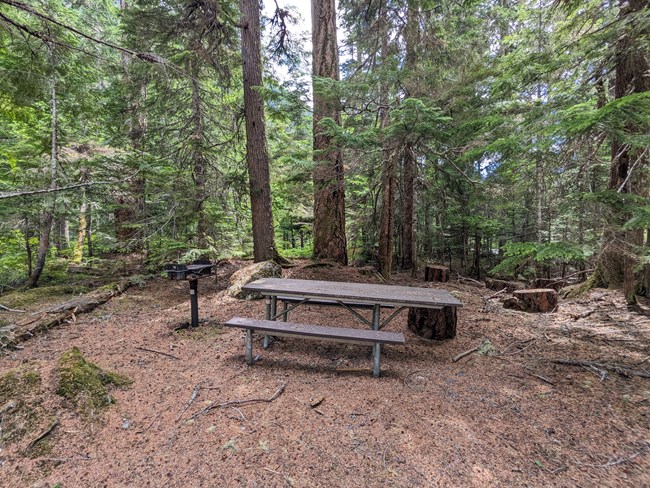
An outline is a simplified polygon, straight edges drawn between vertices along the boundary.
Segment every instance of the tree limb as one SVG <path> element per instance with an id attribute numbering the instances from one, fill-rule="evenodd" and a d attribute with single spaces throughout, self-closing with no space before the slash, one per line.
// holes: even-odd
<path id="1" fill-rule="evenodd" d="M 10 198 L 41 194 L 64 191 L 81 187 L 85 187 L 95 185 L 108 185 L 118 183 L 126 180 L 119 180 L 117 181 L 107 181 L 89 182 L 76 184 L 63 187 L 41 189 L 37 190 L 28 190 L 16 192 L 12 192 L 0 193 L 0 200 Z M 4 0 L 0 0 L 1 3 Z"/>

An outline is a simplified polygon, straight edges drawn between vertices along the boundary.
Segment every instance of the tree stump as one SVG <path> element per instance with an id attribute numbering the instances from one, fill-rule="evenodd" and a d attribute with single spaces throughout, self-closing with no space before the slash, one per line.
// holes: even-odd
<path id="1" fill-rule="evenodd" d="M 496 291 L 504 290 L 504 287 L 509 294 L 517 290 L 521 290 L 525 289 L 525 285 L 523 283 L 515 281 L 508 281 L 490 278 L 486 278 L 485 282 L 486 288 Z"/>
<path id="2" fill-rule="evenodd" d="M 449 277 L 449 268 L 441 265 L 425 265 L 425 281 L 431 281 L 444 282 L 448 281 Z"/>
<path id="3" fill-rule="evenodd" d="M 519 290 L 514 292 L 514 297 L 507 299 L 504 303 L 504 308 L 517 309 L 523 311 L 535 313 L 546 313 L 556 311 L 558 304 L 558 294 L 556 290 L 550 289 L 531 289 L 527 290 Z"/>
<path id="4" fill-rule="evenodd" d="M 409 308 L 408 323 L 408 329 L 420 336 L 427 339 L 437 340 L 441 340 L 454 338 L 456 334 L 457 314 L 456 307 L 443 307 L 442 309 L 416 308 Z"/>

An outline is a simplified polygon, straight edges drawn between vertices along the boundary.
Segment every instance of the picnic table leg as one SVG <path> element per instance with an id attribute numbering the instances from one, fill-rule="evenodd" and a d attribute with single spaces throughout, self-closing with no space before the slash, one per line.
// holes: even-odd
<path id="1" fill-rule="evenodd" d="M 270 297 L 266 297 L 265 306 L 265 317 L 266 321 L 271 319 L 271 299 Z M 263 341 L 263 348 L 266 349 L 269 347 L 269 340 L 267 335 L 265 335 Z"/>
<path id="2" fill-rule="evenodd" d="M 253 356 L 252 352 L 253 346 L 253 340 L 252 335 L 253 331 L 251 329 L 247 329 L 246 332 L 246 352 L 245 354 L 247 363 L 250 365 L 254 364 L 253 363 Z"/>
<path id="3" fill-rule="evenodd" d="M 269 301 L 267 297 L 266 308 L 266 320 L 276 320 L 277 308 L 277 296 L 272 296 Z M 270 341 L 271 336 L 266 335 L 264 336 L 263 345 L 264 349 L 268 349 Z"/>
<path id="4" fill-rule="evenodd" d="M 381 343 L 375 343 L 373 347 L 373 357 L 374 361 L 373 368 L 373 377 L 380 377 L 380 365 Z M 378 331 L 380 326 L 380 305 L 375 304 L 373 308 L 372 322 L 372 326 L 373 330 Z"/>
<path id="5" fill-rule="evenodd" d="M 287 301 L 283 301 L 283 321 L 286 322 L 287 322 L 288 318 L 288 314 L 287 310 L 288 306 L 288 302 Z"/>

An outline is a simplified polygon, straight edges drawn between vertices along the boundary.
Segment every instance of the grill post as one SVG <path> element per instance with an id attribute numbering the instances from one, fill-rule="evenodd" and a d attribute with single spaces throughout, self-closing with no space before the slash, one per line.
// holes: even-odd
<path id="1" fill-rule="evenodd" d="M 190 295 L 191 313 L 191 327 L 199 327 L 198 299 L 198 279 L 194 278 L 189 278 Z"/>

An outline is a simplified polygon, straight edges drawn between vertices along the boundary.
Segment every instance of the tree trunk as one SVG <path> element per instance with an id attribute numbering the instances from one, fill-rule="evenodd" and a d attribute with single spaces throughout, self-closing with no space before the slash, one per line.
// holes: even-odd
<path id="1" fill-rule="evenodd" d="M 35 287 L 39 279 L 44 268 L 49 248 L 50 237 L 56 204 L 56 194 L 54 193 L 50 204 L 46 204 L 46 208 L 42 218 L 36 264 L 31 273 L 28 282 L 28 288 Z M 51 88 L 51 143 L 50 166 L 50 189 L 55 189 L 57 185 L 58 165 L 58 134 L 57 111 L 57 88 L 56 71 L 52 73 Z M 50 52 L 54 69 L 56 66 L 53 47 L 50 47 Z"/>
<path id="2" fill-rule="evenodd" d="M 403 245 L 401 268 L 404 270 L 409 270 L 413 268 L 415 264 L 415 241 L 414 237 L 415 229 L 414 223 L 415 205 L 415 191 L 416 163 L 414 150 L 411 145 L 407 145 L 404 149 L 403 164 L 403 187 L 402 210 L 402 247 Z"/>
<path id="3" fill-rule="evenodd" d="M 199 70 L 196 62 L 190 62 L 190 72 L 193 74 L 190 80 L 192 95 L 192 119 L 194 127 L 192 136 L 193 142 L 192 146 L 193 172 L 193 176 L 195 187 L 195 209 L 197 221 L 197 226 L 196 243 L 197 247 L 202 249 L 207 246 L 207 225 L 204 204 L 206 199 L 205 180 L 205 174 L 206 160 L 204 152 L 204 142 L 205 138 L 203 124 L 203 115 L 201 103 L 201 96 L 200 87 L 198 79 L 199 75 Z"/>
<path id="4" fill-rule="evenodd" d="M 609 287 L 617 287 L 622 285 L 626 301 L 630 304 L 635 303 L 636 286 L 644 279 L 642 275 L 634 272 L 639 261 L 640 247 L 643 243 L 643 229 L 622 231 L 621 226 L 632 216 L 628 208 L 616 213 L 611 220 L 611 228 L 605 231 L 604 248 L 599 261 L 598 274 Z M 643 93 L 650 90 L 650 77 L 646 76 L 650 69 L 647 56 L 642 43 L 637 40 L 641 38 L 640 33 L 632 33 L 629 28 L 618 37 L 616 47 L 615 98 L 618 99 L 634 93 Z M 648 164 L 647 148 L 632 147 L 618 139 L 613 139 L 612 144 L 609 189 L 621 193 L 629 193 L 648 198 L 647 168 Z M 647 8 L 647 2 L 643 0 L 620 1 L 619 19 L 623 20 L 627 17 L 638 13 Z M 630 134 L 647 133 L 649 127 L 645 123 L 642 127 L 629 125 L 626 129 Z M 650 27 L 643 30 L 645 35 L 650 34 Z"/>
<path id="5" fill-rule="evenodd" d="M 86 235 L 87 239 L 88 257 L 91 258 L 95 255 L 94 254 L 92 240 L 92 207 L 90 204 L 88 207 L 87 231 Z"/>
<path id="6" fill-rule="evenodd" d="M 401 229 L 402 251 L 401 269 L 406 270 L 414 269 L 416 263 L 415 216 L 415 197 L 416 161 L 415 148 L 411 142 L 407 142 L 403 150 L 403 169 L 402 173 L 403 181 L 402 204 L 401 213 L 402 225 Z M 419 13 L 416 1 L 409 0 L 405 32 L 406 51 L 405 66 L 411 77 L 410 82 L 407 86 L 407 96 L 417 96 L 417 91 L 420 91 L 420 82 L 417 77 L 417 47 L 420 41 Z"/>
<path id="7" fill-rule="evenodd" d="M 381 183 L 382 202 L 380 218 L 379 247 L 379 272 L 386 281 L 390 281 L 392 268 L 393 254 L 394 213 L 396 169 L 395 152 L 386 136 L 387 130 L 390 124 L 389 87 L 386 80 L 382 77 L 379 114 L 380 124 L 380 133 L 382 134 Z M 383 65 L 388 55 L 388 44 L 387 19 L 383 17 L 382 22 L 384 31 L 383 36 L 381 55 Z"/>
<path id="8" fill-rule="evenodd" d="M 243 78 L 244 90 L 244 107 L 246 127 L 246 152 L 249 177 L 249 189 L 251 204 L 254 257 L 255 263 L 278 258 L 278 254 L 275 246 L 270 184 L 269 161 L 266 137 L 263 99 L 256 87 L 263 87 L 260 36 L 260 17 L 259 2 L 255 0 L 240 0 L 242 35 Z"/>
<path id="9" fill-rule="evenodd" d="M 82 188 L 81 196 L 81 200 L 78 219 L 78 232 L 75 247 L 73 251 L 72 262 L 79 264 L 82 263 L 84 243 L 86 238 L 87 228 L 86 216 L 88 205 L 87 205 L 85 189 Z M 87 181 L 87 169 L 83 167 L 80 170 L 80 182 L 84 182 Z"/>
<path id="10" fill-rule="evenodd" d="M 87 209 L 87 204 L 85 200 L 85 195 L 81 198 L 84 198 L 80 206 L 78 222 L 79 227 L 75 247 L 73 253 L 72 262 L 79 264 L 83 258 L 83 250 L 86 237 L 87 229 L 86 215 Z"/>
<path id="11" fill-rule="evenodd" d="M 474 264 L 475 276 L 476 280 L 481 280 L 481 236 L 478 230 L 475 234 L 474 257 Z"/>
<path id="12" fill-rule="evenodd" d="M 340 102 L 338 94 L 329 83 L 325 84 L 321 81 L 327 79 L 339 81 L 339 63 L 336 33 L 336 23 L 335 0 L 312 0 L 313 90 L 313 145 L 315 166 L 313 175 L 314 189 L 314 257 L 331 259 L 342 264 L 347 265 L 347 246 L 345 230 L 345 208 L 344 171 L 341 150 L 335 146 L 335 142 L 321 122 L 325 119 L 329 119 L 340 126 Z"/>
<path id="13" fill-rule="evenodd" d="M 28 280 L 31 275 L 33 270 L 33 262 L 31 244 L 30 245 L 31 232 L 28 225 L 28 221 L 26 219 L 25 221 L 24 238 L 25 241 L 26 259 L 28 269 L 27 278 Z"/>

